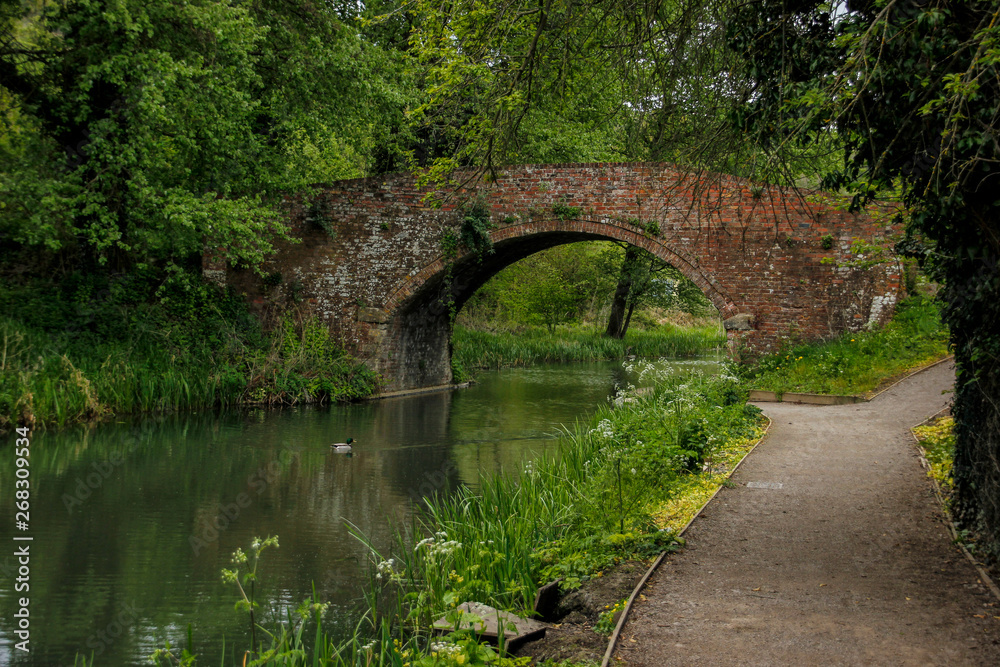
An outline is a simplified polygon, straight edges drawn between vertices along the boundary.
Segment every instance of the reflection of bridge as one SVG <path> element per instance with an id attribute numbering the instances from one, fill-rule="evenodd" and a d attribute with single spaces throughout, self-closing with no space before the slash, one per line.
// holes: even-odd
<path id="1" fill-rule="evenodd" d="M 671 263 L 699 286 L 727 320 L 731 344 L 754 350 L 772 349 L 788 337 L 817 339 L 886 319 L 892 312 L 899 288 L 899 266 L 894 262 L 868 267 L 848 266 L 853 239 L 885 244 L 888 229 L 864 216 L 833 209 L 818 196 L 804 197 L 728 176 L 689 177 L 664 164 L 615 164 L 524 165 L 507 169 L 493 182 L 461 190 L 439 209 L 422 200 L 427 191 L 417 187 L 412 176 L 401 174 L 339 182 L 319 191 L 309 202 L 302 197 L 289 201 L 290 225 L 300 244 L 283 244 L 264 270 L 282 281 L 257 281 L 247 272 L 227 271 L 206 255 L 206 275 L 228 282 L 260 302 L 293 294 L 308 300 L 350 351 L 386 376 L 387 390 L 431 386 L 450 382 L 450 297 L 457 309 L 489 278 L 504 267 L 537 251 L 569 242 L 612 239 L 636 245 Z M 489 209 L 494 252 L 481 258 L 463 247 L 450 263 L 442 250 L 444 237 L 461 229 L 466 202 L 478 196 Z"/>

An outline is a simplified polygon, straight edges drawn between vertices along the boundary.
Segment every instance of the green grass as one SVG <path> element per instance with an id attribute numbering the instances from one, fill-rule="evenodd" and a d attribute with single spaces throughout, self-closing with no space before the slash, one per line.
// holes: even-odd
<path id="1" fill-rule="evenodd" d="M 113 415 L 251 403 L 280 404 L 350 399 L 373 393 L 376 384 L 371 372 L 327 345 L 290 349 L 287 341 L 301 341 L 303 330 L 316 326 L 310 321 L 264 338 L 258 347 L 244 344 L 216 356 L 196 350 L 180 350 L 136 337 L 122 341 L 108 340 L 82 347 L 66 337 L 54 336 L 26 327 L 16 320 L 0 317 L 0 431 L 19 420 L 55 426 Z"/>
<path id="2" fill-rule="evenodd" d="M 761 358 L 751 367 L 740 371 L 754 388 L 778 392 L 800 392 L 857 395 L 873 391 L 886 381 L 911 369 L 945 357 L 948 353 L 948 332 L 941 319 L 938 305 L 927 298 L 914 297 L 899 304 L 896 315 L 884 328 L 844 335 L 827 343 L 794 346 L 779 353 Z"/>
<path id="3" fill-rule="evenodd" d="M 118 281 L 45 284 L 38 282 L 0 288 L 0 433 L 17 422 L 56 426 L 114 415 L 232 404 L 284 404 L 344 400 L 372 394 L 376 387 L 375 375 L 345 355 L 320 321 L 292 309 L 267 332 L 237 296 L 223 294 L 197 281 L 188 281 L 186 290 L 153 289 L 127 277 Z"/>
<path id="4" fill-rule="evenodd" d="M 494 369 L 551 362 L 567 362 L 623 359 L 628 355 L 646 358 L 694 356 L 724 347 L 727 338 L 720 326 L 684 329 L 666 325 L 653 330 L 632 330 L 621 340 L 607 337 L 595 328 L 567 330 L 552 334 L 543 328 L 529 329 L 519 333 L 505 332 L 493 333 L 456 326 L 453 335 L 453 362 L 457 369 L 485 368 Z"/>

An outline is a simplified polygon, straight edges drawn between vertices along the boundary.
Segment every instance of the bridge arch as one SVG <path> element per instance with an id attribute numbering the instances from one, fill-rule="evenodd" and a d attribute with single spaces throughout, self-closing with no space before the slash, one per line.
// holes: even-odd
<path id="1" fill-rule="evenodd" d="M 684 275 L 697 284 L 723 317 L 734 314 L 734 305 L 723 293 L 714 278 L 671 249 L 660 239 L 624 224 L 584 219 L 564 220 L 555 219 L 515 224 L 491 232 L 492 251 L 482 255 L 472 253 L 450 260 L 442 254 L 437 256 L 413 276 L 391 292 L 384 308 L 391 315 L 398 342 L 395 353 L 399 358 L 394 374 L 402 384 L 413 387 L 433 386 L 450 380 L 451 356 L 450 340 L 453 317 L 482 285 L 503 269 L 533 254 L 556 246 L 583 241 L 618 241 L 644 249 L 678 269 Z"/>
<path id="2" fill-rule="evenodd" d="M 450 382 L 450 306 L 460 307 L 490 277 L 513 262 L 546 248 L 581 240 L 616 240 L 642 248 L 670 263 L 699 286 L 725 319 L 742 313 L 741 328 L 730 331 L 730 343 L 752 353 L 774 349 L 786 341 L 821 339 L 888 319 L 901 286 L 898 262 L 857 262 L 851 246 L 858 239 L 887 247 L 893 230 L 885 223 L 835 207 L 823 193 L 790 192 L 721 174 L 691 175 L 661 163 L 601 163 L 557 165 L 524 165 L 507 168 L 496 180 L 451 191 L 440 206 L 429 203 L 436 195 L 405 174 L 338 182 L 287 200 L 287 220 L 299 243 L 278 243 L 278 253 L 261 268 L 265 274 L 280 275 L 281 289 L 267 288 L 254 274 L 225 267 L 206 254 L 205 275 L 228 283 L 262 306 L 295 295 L 326 321 L 347 350 L 383 374 L 387 390 L 423 387 Z M 451 263 L 443 254 L 443 239 L 460 228 L 465 214 L 464 203 L 474 200 L 485 206 L 495 227 L 490 234 L 495 252 L 480 258 L 464 249 Z"/>
<path id="3" fill-rule="evenodd" d="M 515 224 L 491 232 L 492 252 L 482 256 L 467 254 L 454 262 L 452 267 L 455 302 L 459 307 L 490 278 L 504 268 L 537 252 L 563 244 L 584 241 L 618 241 L 646 250 L 674 267 L 700 287 L 707 297 L 724 317 L 733 307 L 732 301 L 726 298 L 714 278 L 673 250 L 661 239 L 641 232 L 622 224 L 597 220 L 577 219 L 569 220 L 552 219 L 544 221 Z M 443 278 L 448 268 L 449 260 L 441 253 L 414 275 L 391 292 L 386 302 L 386 309 L 392 311 L 405 306 L 426 290 L 427 285 Z"/>

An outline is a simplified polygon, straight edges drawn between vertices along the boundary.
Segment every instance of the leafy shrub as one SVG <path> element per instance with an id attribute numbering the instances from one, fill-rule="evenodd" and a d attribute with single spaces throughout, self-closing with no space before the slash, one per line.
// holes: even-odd
<path id="1" fill-rule="evenodd" d="M 490 219 L 490 209 L 484 200 L 477 200 L 466 207 L 460 232 L 459 238 L 462 244 L 481 257 L 486 254 L 493 252 L 492 242 L 488 233 L 497 226 Z"/>
<path id="2" fill-rule="evenodd" d="M 627 604 L 627 599 L 623 599 L 612 605 L 606 605 L 606 611 L 601 613 L 598 620 L 594 626 L 594 631 L 605 636 L 610 636 L 613 632 L 617 622 L 617 615 L 622 612 Z"/>

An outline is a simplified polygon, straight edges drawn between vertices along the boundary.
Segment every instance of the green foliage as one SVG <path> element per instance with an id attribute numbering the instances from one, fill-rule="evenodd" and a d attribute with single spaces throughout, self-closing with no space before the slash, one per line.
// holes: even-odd
<path id="1" fill-rule="evenodd" d="M 927 474 L 936 481 L 944 494 L 947 502 L 953 489 L 953 464 L 955 448 L 954 421 L 952 417 L 943 417 L 931 423 L 914 428 L 913 432 L 920 444 L 930 468 Z"/>
<path id="2" fill-rule="evenodd" d="M 716 488 L 750 440 L 761 436 L 759 412 L 745 410 L 745 394 L 733 376 L 664 378 L 653 366 L 641 365 L 632 370 L 654 375 L 655 390 L 641 395 L 623 389 L 612 406 L 564 433 L 559 456 L 526 463 L 522 474 L 484 474 L 475 491 L 463 486 L 453 496 L 428 498 L 409 526 L 397 527 L 391 554 L 371 550 L 369 586 L 365 590 L 365 612 L 346 638 L 334 639 L 320 625 L 325 607 L 308 600 L 276 627 L 264 622 L 255 624 L 264 640 L 253 645 L 247 664 L 302 667 L 375 665 L 496 665 L 500 667 L 525 667 L 529 659 L 505 657 L 505 646 L 488 647 L 471 631 L 457 630 L 440 637 L 426 632 L 430 623 L 442 616 L 455 625 L 482 620 L 456 609 L 464 601 L 476 601 L 521 614 L 529 613 L 538 585 L 562 576 L 564 588 L 570 589 L 624 560 L 648 559 L 684 544 L 673 530 L 660 530 L 652 516 L 660 500 L 673 497 L 688 479 Z M 257 582 L 256 560 L 268 543 L 257 538 L 248 555 L 238 550 L 234 556 L 235 568 L 223 572 L 226 581 L 238 585 L 242 609 L 254 609 L 252 588 Z M 683 421 L 699 423 L 717 459 L 692 472 L 674 435 Z M 641 503 L 634 496 L 617 505 L 605 492 L 609 468 L 647 465 Z M 194 656 L 175 656 L 168 647 L 157 652 L 158 664 L 174 664 Z M 307 620 L 315 626 L 314 638 L 307 643 L 303 630 Z M 603 617 L 598 630 L 611 625 L 614 609 Z M 636 439 L 639 434 L 652 438 L 645 445 Z M 353 534 L 370 546 L 365 537 L 355 530 Z M 734 455 L 723 461 L 722 451 Z"/>
<path id="3" fill-rule="evenodd" d="M 582 212 L 581 208 L 568 205 L 565 201 L 554 203 L 552 207 L 552 212 L 559 220 L 564 221 L 577 219 L 581 216 Z"/>
<path id="4" fill-rule="evenodd" d="M 485 255 L 493 252 L 492 241 L 489 236 L 489 232 L 497 226 L 490 219 L 490 211 L 486 202 L 482 200 L 477 200 L 466 207 L 460 234 L 461 243 L 478 255 L 480 259 Z"/>
<path id="5" fill-rule="evenodd" d="M 627 599 L 623 599 L 612 605 L 606 605 L 606 611 L 601 613 L 597 622 L 593 628 L 596 633 L 606 636 L 610 636 L 613 632 L 617 622 L 617 615 L 624 610 L 627 603 Z"/>
<path id="6" fill-rule="evenodd" d="M 742 369 L 741 373 L 757 388 L 778 392 L 795 391 L 830 394 L 861 394 L 874 390 L 887 379 L 945 356 L 948 352 L 948 332 L 941 320 L 939 305 L 923 297 L 913 297 L 897 305 L 897 314 L 885 328 L 844 334 L 836 340 L 825 343 L 794 346 L 784 351 L 759 359 L 754 366 Z"/>
<path id="7" fill-rule="evenodd" d="M 329 201 L 323 197 L 318 197 L 310 203 L 306 213 L 305 220 L 307 224 L 313 225 L 325 231 L 331 238 L 335 236 L 336 232 L 333 226 L 333 221 L 331 217 Z"/>
<path id="8" fill-rule="evenodd" d="M 558 457 L 527 463 L 521 475 L 483 475 L 476 491 L 464 486 L 448 497 L 425 498 L 426 508 L 417 527 L 399 531 L 392 555 L 372 552 L 373 589 L 369 594 L 368 606 L 375 618 L 387 613 L 421 626 L 467 600 L 477 601 L 520 614 L 530 611 L 538 585 L 562 576 L 564 588 L 572 588 L 604 569 L 626 559 L 647 558 L 678 545 L 674 532 L 659 530 L 651 515 L 658 502 L 672 496 L 675 481 L 702 474 L 703 466 L 690 466 L 683 424 L 697 424 L 705 443 L 702 453 L 705 471 L 711 467 L 708 460 L 731 443 L 757 434 L 758 416 L 742 408 L 746 396 L 733 376 L 664 378 L 653 366 L 643 365 L 635 370 L 656 376 L 656 389 L 640 396 L 624 389 L 611 407 L 601 409 L 589 422 L 565 431 Z"/>
<path id="9" fill-rule="evenodd" d="M 713 306 L 698 286 L 671 265 L 643 250 L 637 248 L 635 259 L 631 262 L 626 262 L 626 253 L 616 246 L 612 246 L 605 251 L 600 260 L 603 268 L 617 275 L 619 282 L 623 279 L 627 279 L 630 285 L 628 302 L 638 307 L 649 306 L 669 310 L 676 310 L 697 316 L 704 315 L 714 311 Z M 650 223 L 646 229 L 656 229 L 656 223 Z"/>
<path id="10" fill-rule="evenodd" d="M 718 327 L 683 329 L 665 326 L 648 331 L 633 331 L 624 339 L 607 338 L 594 328 L 574 331 L 560 331 L 556 336 L 545 331 L 529 330 L 518 333 L 481 331 L 456 325 L 453 336 L 453 363 L 464 369 L 485 368 L 495 369 L 541 363 L 621 359 L 629 355 L 647 358 L 693 356 L 720 349 L 726 342 L 725 333 Z"/>
<path id="11" fill-rule="evenodd" d="M 452 383 L 459 384 L 466 382 L 471 379 L 471 374 L 465 367 L 463 357 L 452 353 L 451 363 L 452 377 Z"/>
<path id="12" fill-rule="evenodd" d="M 285 189 L 298 189 L 312 182 L 361 175 L 374 138 L 386 119 L 401 119 L 400 67 L 396 58 L 364 40 L 327 7 L 309 0 L 250 4 L 205 0 L 182 2 L 101 1 L 42 4 L 4 3 L 0 60 L 0 114 L 12 123 L 0 125 L 0 231 L 8 244 L 80 254 L 117 267 L 178 264 L 201 251 L 206 239 L 233 263 L 255 266 L 284 232 L 273 205 Z"/>
<path id="13" fill-rule="evenodd" d="M 532 326 L 545 326 L 552 332 L 559 326 L 581 322 L 594 322 L 603 318 L 615 292 L 615 280 L 619 279 L 625 250 L 617 245 L 604 242 L 585 242 L 564 245 L 537 253 L 507 267 L 492 278 L 464 305 L 458 321 L 469 327 L 493 329 L 519 329 Z M 654 325 L 656 321 L 642 311 L 652 308 L 674 311 L 678 310 L 700 316 L 715 312 L 698 287 L 678 271 L 644 252 L 642 259 L 627 272 L 636 285 L 631 297 L 638 320 Z"/>
<path id="14" fill-rule="evenodd" d="M 249 617 L 251 636 L 251 656 L 257 651 L 255 613 L 259 606 L 256 600 L 256 593 L 258 577 L 257 573 L 262 552 L 269 547 L 278 547 L 278 536 L 269 537 L 265 539 L 255 538 L 252 542 L 249 555 L 238 548 L 233 554 L 232 561 L 233 569 L 222 569 L 222 582 L 236 585 L 240 595 L 236 605 L 236 609 L 246 611 Z"/>
<path id="15" fill-rule="evenodd" d="M 506 268 L 491 279 L 465 305 L 463 311 L 478 319 L 484 319 L 496 324 L 542 325 L 552 330 L 557 326 L 578 320 L 590 303 L 608 288 L 608 281 L 597 264 L 593 260 L 593 243 L 567 245 L 534 254 Z"/>
<path id="16" fill-rule="evenodd" d="M 309 597 L 295 609 L 286 608 L 284 621 L 273 632 L 256 621 L 255 612 L 260 606 L 256 601 L 259 585 L 258 569 L 262 552 L 269 547 L 278 547 L 278 536 L 264 538 L 254 537 L 248 554 L 238 547 L 231 560 L 234 569 L 222 568 L 222 582 L 236 586 L 240 594 L 235 609 L 248 612 L 251 631 L 251 644 L 249 649 L 242 653 L 244 665 L 255 667 L 269 666 L 300 667 L 341 664 L 332 662 L 339 654 L 331 640 L 323 633 L 320 623 L 330 605 L 316 603 Z M 178 665 L 191 667 L 196 664 L 197 657 L 191 652 L 192 630 L 188 625 L 188 648 L 175 655 L 169 642 L 150 656 L 151 663 L 165 667 Z M 310 656 L 304 637 L 304 630 L 310 621 L 316 625 L 316 631 Z M 257 631 L 267 637 L 267 641 L 257 642 Z"/>
<path id="17" fill-rule="evenodd" d="M 369 370 L 346 357 L 319 320 L 305 315 L 289 314 L 274 332 L 265 333 L 239 296 L 219 294 L 218 290 L 185 273 L 174 273 L 164 283 L 157 280 L 157 272 L 135 272 L 115 276 L 104 273 L 74 273 L 59 281 L 33 279 L 0 287 L 0 429 L 18 420 L 58 425 L 116 414 L 183 409 L 198 406 L 252 402 L 285 403 L 349 400 L 373 393 L 377 381 Z"/>
<path id="18" fill-rule="evenodd" d="M 158 667 L 162 665 L 165 667 L 171 667 L 176 664 L 179 667 L 195 667 L 197 660 L 197 656 L 192 653 L 188 647 L 181 650 L 179 655 L 174 655 L 174 650 L 169 640 L 166 640 L 163 648 L 156 649 L 149 657 L 150 662 Z M 190 624 L 188 627 L 190 634 Z"/>
<path id="19" fill-rule="evenodd" d="M 1000 205 L 994 185 L 1000 175 L 1000 122 L 995 111 L 1000 93 L 1000 26 L 996 19 L 996 3 L 990 0 L 944 0 L 932 3 L 852 2 L 851 11 L 834 16 L 828 3 L 816 0 L 790 5 L 776 0 L 740 5 L 730 27 L 730 43 L 747 61 L 746 73 L 756 88 L 733 119 L 764 146 L 834 140 L 843 146 L 843 161 L 828 168 L 823 187 L 850 192 L 855 208 L 886 194 L 899 196 L 905 206 L 906 236 L 897 249 L 921 260 L 930 277 L 943 284 L 944 315 L 952 335 L 958 373 L 954 412 L 956 423 L 956 517 L 963 527 L 984 534 L 993 554 L 1000 558 L 1000 465 L 995 454 L 1000 444 L 1000 408 L 994 398 L 1000 383 Z"/>
<path id="20" fill-rule="evenodd" d="M 749 142 L 741 141 L 725 118 L 733 101 L 753 96 L 724 40 L 732 6 L 715 2 L 645 3 L 601 1 L 583 4 L 562 0 L 540 4 L 523 0 L 504 0 L 500 2 L 421 0 L 411 5 L 415 23 L 410 49 L 425 80 L 426 94 L 412 116 L 418 133 L 431 134 L 448 149 L 435 154 L 426 150 L 418 161 L 428 180 L 445 180 L 457 165 L 480 167 L 489 173 L 508 163 L 613 160 L 660 160 L 733 173 L 767 175 L 789 182 L 803 172 L 778 169 L 773 159 L 775 150 L 762 151 Z M 831 146 L 827 143 L 810 152 L 826 156 Z"/>

